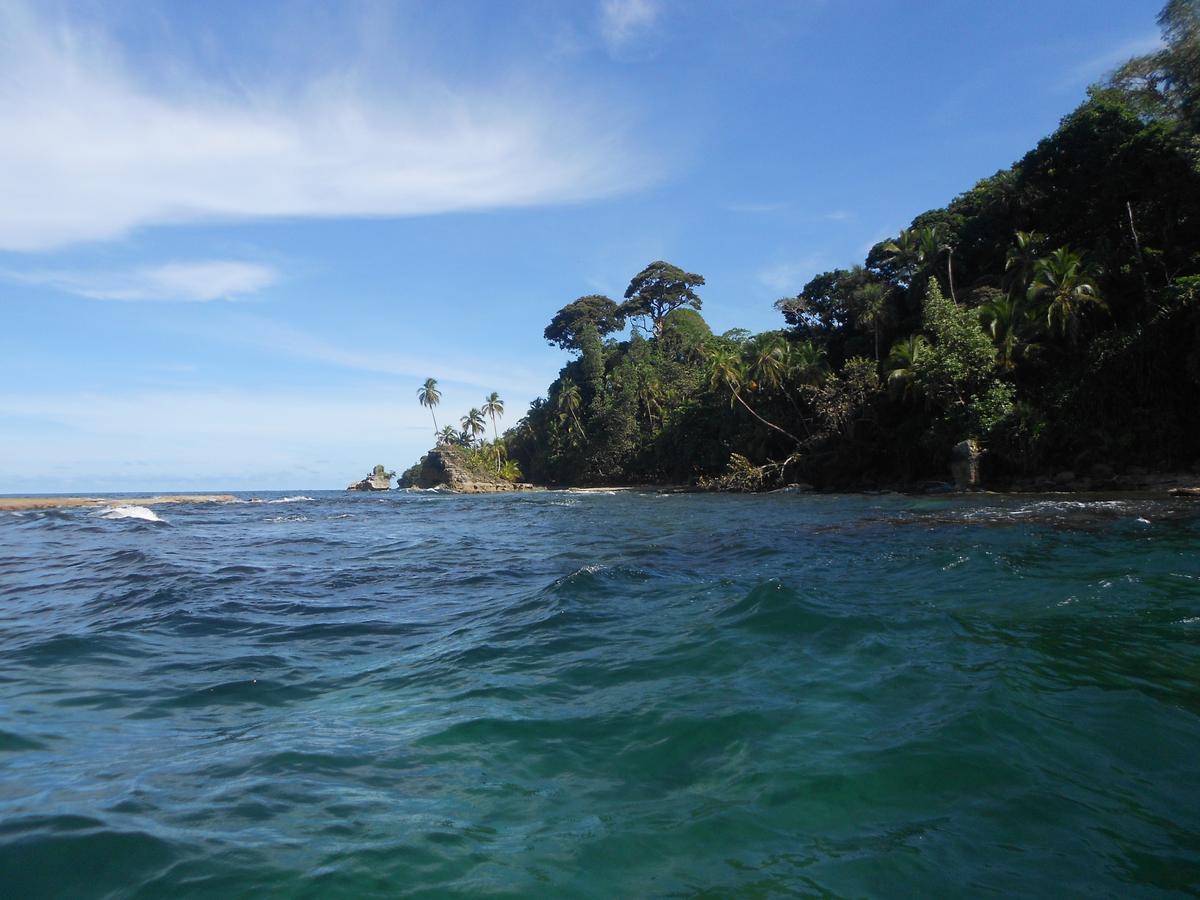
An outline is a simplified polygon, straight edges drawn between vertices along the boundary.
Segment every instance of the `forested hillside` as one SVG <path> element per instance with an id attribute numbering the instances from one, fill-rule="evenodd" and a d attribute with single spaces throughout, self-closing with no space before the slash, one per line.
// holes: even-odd
<path id="1" fill-rule="evenodd" d="M 1200 6 L 1193 0 L 1171 0 L 1160 14 L 1166 49 L 1128 62 L 1019 162 L 975 184 L 945 206 L 916 215 L 908 229 L 874 247 L 862 264 L 817 275 L 794 296 L 778 301 L 781 329 L 756 335 L 737 330 L 714 336 L 701 316 L 704 278 L 663 261 L 653 263 L 633 278 L 622 302 L 590 294 L 556 313 L 544 336 L 573 355 L 547 393 L 501 441 L 529 480 L 546 483 L 691 482 L 727 474 L 733 486 L 807 481 L 822 487 L 945 480 L 953 445 L 972 438 L 982 450 L 986 480 L 995 484 L 1063 469 L 1188 468 L 1200 461 Z"/>

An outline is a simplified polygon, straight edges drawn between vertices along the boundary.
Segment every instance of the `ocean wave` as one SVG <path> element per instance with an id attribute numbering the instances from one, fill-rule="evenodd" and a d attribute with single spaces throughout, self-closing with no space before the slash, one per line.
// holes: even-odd
<path id="1" fill-rule="evenodd" d="M 100 518 L 114 520 L 130 519 L 158 523 L 166 523 L 153 511 L 145 506 L 119 506 L 107 508 L 96 515 Z"/>
<path id="2" fill-rule="evenodd" d="M 864 857 L 903 871 L 929 895 L 963 884 L 998 884 L 1016 894 L 1051 894 L 1051 877 L 1098 893 L 1152 893 L 1163 867 L 1120 868 L 1150 846 L 1190 867 L 1177 836 L 1200 832 L 1200 812 L 1186 790 L 1200 736 L 1200 700 L 1194 676 L 1200 621 L 1200 507 L 1132 499 L 1127 509 L 1075 499 L 824 497 L 800 505 L 768 498 L 633 494 L 592 501 L 563 493 L 451 499 L 396 492 L 378 499 L 318 491 L 297 507 L 157 505 L 171 525 L 94 517 L 131 499 L 0 523 L 0 703 L 0 771 L 13 771 L 0 794 L 0 894 L 17 896 L 300 895 L 648 894 L 867 893 L 879 885 L 850 877 Z M 1109 881 L 1078 879 L 1098 859 L 1109 862 Z M 1011 843 L 1019 829 L 1039 829 L 1037 846 Z M 1038 512 L 1087 524 L 1038 525 Z"/>

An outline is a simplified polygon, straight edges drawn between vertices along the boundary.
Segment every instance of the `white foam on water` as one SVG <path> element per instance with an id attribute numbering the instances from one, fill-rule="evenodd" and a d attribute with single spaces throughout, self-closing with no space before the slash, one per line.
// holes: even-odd
<path id="1" fill-rule="evenodd" d="M 153 522 L 165 522 L 154 512 L 145 506 L 118 506 L 109 508 L 99 513 L 99 517 L 112 520 L 132 519 Z"/>
<path id="2" fill-rule="evenodd" d="M 315 498 L 301 495 L 292 496 L 267 500 L 266 503 L 275 504 L 301 502 L 313 501 Z"/>

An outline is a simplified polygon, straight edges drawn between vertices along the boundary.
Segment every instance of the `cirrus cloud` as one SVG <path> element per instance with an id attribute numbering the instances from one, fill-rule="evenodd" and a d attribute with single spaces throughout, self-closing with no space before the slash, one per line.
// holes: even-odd
<path id="1" fill-rule="evenodd" d="M 137 267 L 126 271 L 87 272 L 58 270 L 2 273 L 7 280 L 25 284 L 45 286 L 92 299 L 130 301 L 206 301 L 233 298 L 262 290 L 279 280 L 279 273 L 273 267 L 257 263 L 224 260 L 173 262 L 158 265 Z"/>
<path id="2" fill-rule="evenodd" d="M 349 64 L 294 79 L 285 89 L 262 85 L 244 86 L 184 72 L 158 82 L 101 29 L 45 20 L 19 2 L 0 7 L 0 119 L 6 124 L 0 157 L 0 251 L 42 251 L 76 243 L 119 238 L 141 226 L 288 217 L 407 216 L 580 201 L 638 187 L 655 179 L 654 164 L 629 149 L 617 109 L 496 77 L 490 83 L 454 89 L 426 72 L 388 80 L 366 77 Z"/>

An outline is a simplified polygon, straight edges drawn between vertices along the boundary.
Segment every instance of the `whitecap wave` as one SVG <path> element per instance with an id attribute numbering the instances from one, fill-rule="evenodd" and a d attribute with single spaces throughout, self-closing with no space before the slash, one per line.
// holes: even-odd
<path id="1" fill-rule="evenodd" d="M 155 512 L 145 506 L 118 506 L 107 508 L 99 513 L 99 517 L 112 520 L 132 519 L 153 522 L 165 522 Z"/>
<path id="2" fill-rule="evenodd" d="M 302 495 L 297 495 L 295 496 L 291 496 L 266 500 L 265 502 L 272 504 L 303 502 L 315 501 L 314 498 Z"/>

